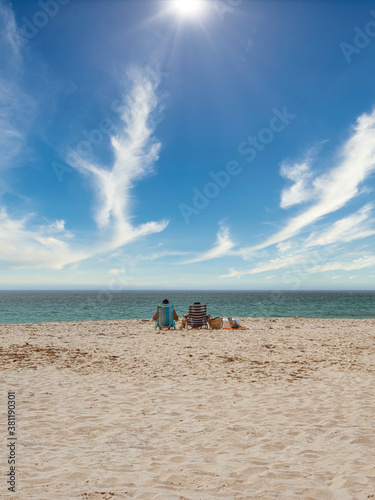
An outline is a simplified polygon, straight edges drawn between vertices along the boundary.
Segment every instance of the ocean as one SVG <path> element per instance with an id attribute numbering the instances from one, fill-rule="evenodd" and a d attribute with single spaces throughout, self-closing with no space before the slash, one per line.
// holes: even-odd
<path id="1" fill-rule="evenodd" d="M 375 318 L 375 291 L 220 291 L 120 291 L 116 292 L 102 291 L 0 291 L 0 324 L 90 320 L 105 320 L 151 318 L 156 311 L 156 307 L 165 297 L 174 305 L 178 315 L 188 312 L 188 306 L 195 301 L 208 305 L 208 313 L 213 316 L 268 317 L 340 318 Z"/>

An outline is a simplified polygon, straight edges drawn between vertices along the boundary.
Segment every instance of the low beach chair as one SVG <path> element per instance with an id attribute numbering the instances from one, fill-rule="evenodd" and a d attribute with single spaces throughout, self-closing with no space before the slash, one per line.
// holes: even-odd
<path id="1" fill-rule="evenodd" d="M 223 319 L 222 317 L 222 329 L 239 330 L 247 330 L 247 328 L 241 325 L 241 322 L 239 318 L 235 318 L 227 317 L 229 318 L 224 317 Z"/>
<path id="2" fill-rule="evenodd" d="M 208 328 L 207 315 L 207 305 L 201 304 L 194 304 L 189 307 L 189 311 L 187 319 L 187 326 L 190 326 L 192 328 L 204 328 L 202 327 Z"/>
<path id="3" fill-rule="evenodd" d="M 162 329 L 169 329 L 171 328 L 176 329 L 175 325 L 174 314 L 174 306 L 169 304 L 165 305 L 157 305 L 157 318 L 155 321 L 155 331 L 157 328 Z"/>

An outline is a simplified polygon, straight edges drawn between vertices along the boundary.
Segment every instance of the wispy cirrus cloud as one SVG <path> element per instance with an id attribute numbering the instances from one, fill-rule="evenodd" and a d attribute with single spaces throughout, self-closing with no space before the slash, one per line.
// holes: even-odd
<path id="1" fill-rule="evenodd" d="M 191 252 L 184 251 L 180 251 L 164 250 L 166 251 L 154 252 L 147 255 L 138 255 L 133 259 L 136 261 L 153 261 L 161 259 L 168 257 L 180 256 L 185 255 L 190 253 Z"/>
<path id="2" fill-rule="evenodd" d="M 230 268 L 227 274 L 220 276 L 220 278 L 240 278 L 247 275 L 254 275 L 271 271 L 288 270 L 301 278 L 304 276 L 335 271 L 349 271 L 366 269 L 375 267 L 375 255 L 370 252 L 366 255 L 360 255 L 363 251 L 346 251 L 342 248 L 326 247 L 324 252 L 320 253 L 310 248 L 301 245 L 299 249 L 288 253 L 259 263 L 249 269 L 241 270 Z M 345 258 L 341 260 L 337 260 L 337 254 L 343 254 Z M 332 279 L 340 278 L 342 276 L 334 276 Z"/>
<path id="3" fill-rule="evenodd" d="M 358 211 L 346 217 L 335 222 L 327 229 L 319 233 L 313 232 L 308 238 L 305 243 L 306 247 L 329 245 L 340 242 L 344 242 L 347 243 L 359 239 L 363 239 L 375 234 L 375 219 L 369 218 L 375 205 L 372 203 L 368 203 Z"/>
<path id="4" fill-rule="evenodd" d="M 96 193 L 95 218 L 98 228 L 97 233 L 89 235 L 90 243 L 83 242 L 79 235 L 74 235 L 65 229 L 65 221 L 46 222 L 45 224 L 36 224 L 33 213 L 21 218 L 11 217 L 4 207 L 0 212 L 0 260 L 12 266 L 30 266 L 60 269 L 64 266 L 87 259 L 95 255 L 117 249 L 143 236 L 163 231 L 169 225 L 167 220 L 147 222 L 135 227 L 131 222 L 132 214 L 131 191 L 137 182 L 153 171 L 159 156 L 160 144 L 153 136 L 155 126 L 152 118 L 159 104 L 156 93 L 157 81 L 151 79 L 149 72 L 133 69 L 128 75 L 132 82 L 131 90 L 125 98 L 122 115 L 123 127 L 112 140 L 114 163 L 109 167 L 97 165 L 94 161 L 83 160 L 73 165 L 92 182 Z"/>
<path id="5" fill-rule="evenodd" d="M 222 257 L 229 254 L 235 245 L 232 241 L 230 235 L 229 228 L 227 227 L 221 222 L 219 225 L 219 232 L 218 230 L 216 241 L 212 249 L 202 253 L 193 258 L 186 261 L 182 262 L 182 264 L 188 264 L 201 262 L 210 260 Z"/>
<path id="6" fill-rule="evenodd" d="M 235 277 L 240 278 L 246 275 L 250 275 L 277 270 L 288 267 L 294 266 L 304 261 L 307 255 L 300 253 L 279 257 L 266 261 L 261 262 L 252 268 L 247 270 L 238 270 L 231 268 L 227 274 L 220 276 L 220 278 L 228 278 Z"/>
<path id="7" fill-rule="evenodd" d="M 356 269 L 363 269 L 375 265 L 374 257 L 361 257 L 352 252 L 346 252 L 343 245 L 375 235 L 374 219 L 370 217 L 374 207 L 373 203 L 368 203 L 358 211 L 345 218 L 336 221 L 327 228 L 320 231 L 316 230 L 306 238 L 299 238 L 279 243 L 275 250 L 277 256 L 260 262 L 249 269 L 239 270 L 231 268 L 227 274 L 220 276 L 222 278 L 239 277 L 284 269 L 291 269 L 304 268 L 303 274 L 313 274 L 337 270 L 349 271 Z M 334 261 L 336 254 L 347 254 L 348 261 Z M 314 250 L 318 247 L 324 248 L 323 254 Z M 246 253 L 244 260 L 248 260 L 250 253 Z M 254 260 L 256 254 L 251 252 Z M 306 269 L 306 262 L 310 263 Z"/>
<path id="8" fill-rule="evenodd" d="M 163 231 L 167 227 L 169 221 L 149 222 L 135 228 L 131 223 L 131 190 L 137 182 L 152 172 L 159 157 L 160 143 L 153 138 L 154 126 L 152 119 L 153 113 L 157 111 L 158 103 L 156 92 L 158 81 L 150 76 L 152 73 L 133 68 L 128 74 L 133 83 L 132 88 L 126 99 L 121 118 L 124 124 L 123 130 L 111 140 L 114 154 L 114 164 L 109 168 L 100 166 L 92 161 L 81 159 L 72 166 L 91 179 L 97 192 L 98 200 L 95 210 L 95 219 L 100 230 L 110 233 L 109 241 L 101 244 L 102 250 L 114 249 L 142 236 Z"/>
<path id="9" fill-rule="evenodd" d="M 329 223 L 321 224 L 321 219 L 329 214 L 333 218 L 335 212 L 349 203 L 353 198 L 366 191 L 363 183 L 375 170 L 375 110 L 369 114 L 364 114 L 359 117 L 350 137 L 340 150 L 338 164 L 324 174 L 315 175 L 311 167 L 311 154 L 305 162 L 293 165 L 282 163 L 281 176 L 293 181 L 293 185 L 283 190 L 281 197 L 281 208 L 288 208 L 309 201 L 314 201 L 313 205 L 298 215 L 291 218 L 282 230 L 277 232 L 260 244 L 247 247 L 241 247 L 231 252 L 254 264 L 249 269 L 231 269 L 220 278 L 233 278 L 285 269 L 294 270 L 300 274 L 312 274 L 337 270 L 347 271 L 371 267 L 375 265 L 372 255 L 362 256 L 360 250 L 356 253 L 352 247 L 350 252 L 346 249 L 348 244 L 375 235 L 375 220 L 372 215 L 374 207 L 374 203 L 368 203 L 354 213 Z M 300 233 L 314 223 L 314 229 L 307 237 L 302 237 Z M 338 260 L 334 257 L 338 254 L 348 255 L 348 259 Z M 264 257 L 259 261 L 260 249 Z M 317 251 L 318 246 L 324 252 Z"/>
<path id="10" fill-rule="evenodd" d="M 306 176 L 309 172 L 306 167 L 289 168 L 294 180 L 299 187 L 294 194 L 290 191 L 282 199 L 282 204 L 295 204 L 300 198 L 301 192 L 304 192 L 307 199 L 318 199 L 311 207 L 289 220 L 284 228 L 268 238 L 263 242 L 248 248 L 252 250 L 259 250 L 276 244 L 289 239 L 297 235 L 305 228 L 323 217 L 336 211 L 345 206 L 348 202 L 361 193 L 361 185 L 369 175 L 375 171 L 375 110 L 368 114 L 363 114 L 358 118 L 352 134 L 340 152 L 338 164 L 329 171 L 315 178 L 309 191 L 306 184 Z"/>
<path id="11" fill-rule="evenodd" d="M 284 189 L 281 195 L 281 208 L 287 208 L 299 204 L 308 202 L 313 198 L 314 194 L 309 183 L 313 175 L 311 171 L 309 163 L 306 161 L 305 163 L 290 165 L 286 163 L 282 163 L 280 174 L 293 182 L 292 186 Z"/>
<path id="12" fill-rule="evenodd" d="M 11 217 L 3 207 L 0 211 L 0 260 L 10 266 L 17 267 L 25 267 L 61 269 L 65 265 L 70 264 L 86 258 L 90 255 L 90 250 L 72 248 L 71 241 L 73 236 L 70 232 L 65 230 L 65 226 L 63 221 L 55 221 L 54 223 L 41 225 L 36 223 L 34 214 L 30 214 L 22 218 L 17 218 Z"/>
<path id="13" fill-rule="evenodd" d="M 22 42 L 17 31 L 17 27 L 14 14 L 9 5 L 0 0 L 0 63 L 1 67 L 0 82 L 0 170 L 8 169 L 14 167 L 14 162 L 20 152 L 25 140 L 25 129 L 30 123 L 32 114 L 35 107 L 35 102 L 22 88 L 22 75 L 23 67 Z"/>
<path id="14" fill-rule="evenodd" d="M 349 254 L 346 261 L 335 261 L 320 265 L 315 266 L 308 270 L 308 274 L 313 274 L 325 272 L 341 270 L 344 271 L 362 270 L 360 269 L 370 268 L 375 266 L 375 255 L 372 254 L 352 259 L 353 256 Z"/>
<path id="15" fill-rule="evenodd" d="M 21 53 L 22 41 L 18 34 L 16 22 L 14 14 L 10 6 L 2 0 L 0 0 L 0 43 L 3 50 L 0 53 L 0 59 L 4 69 L 15 72 L 19 69 L 19 65 L 21 60 Z"/>

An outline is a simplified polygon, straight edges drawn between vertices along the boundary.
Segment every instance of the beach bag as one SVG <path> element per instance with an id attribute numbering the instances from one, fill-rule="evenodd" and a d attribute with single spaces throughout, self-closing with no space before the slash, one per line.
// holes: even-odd
<path id="1" fill-rule="evenodd" d="M 241 325 L 241 324 L 239 320 L 240 319 L 234 318 L 229 317 L 228 319 L 230 327 L 230 328 L 235 329 L 239 328 Z"/>
<path id="2" fill-rule="evenodd" d="M 222 318 L 220 317 L 214 317 L 216 318 L 212 318 L 208 319 L 208 322 L 211 329 L 221 329 L 222 325 Z"/>

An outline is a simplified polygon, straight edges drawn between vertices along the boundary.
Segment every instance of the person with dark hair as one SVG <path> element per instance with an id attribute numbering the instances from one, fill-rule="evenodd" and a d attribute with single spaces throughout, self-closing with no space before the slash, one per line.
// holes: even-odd
<path id="1" fill-rule="evenodd" d="M 181 328 L 185 328 L 189 325 L 195 328 L 199 328 L 203 326 L 207 325 L 207 321 L 209 317 L 206 312 L 207 306 L 203 305 L 199 302 L 194 302 L 192 306 L 189 306 L 189 313 L 183 315 L 181 322 Z"/>
<path id="2" fill-rule="evenodd" d="M 178 321 L 178 316 L 175 310 L 173 310 L 173 316 L 175 321 Z M 169 300 L 168 299 L 164 299 L 162 303 L 163 305 L 167 305 L 169 304 Z M 158 310 L 153 317 L 153 320 L 156 321 L 158 316 Z"/>

